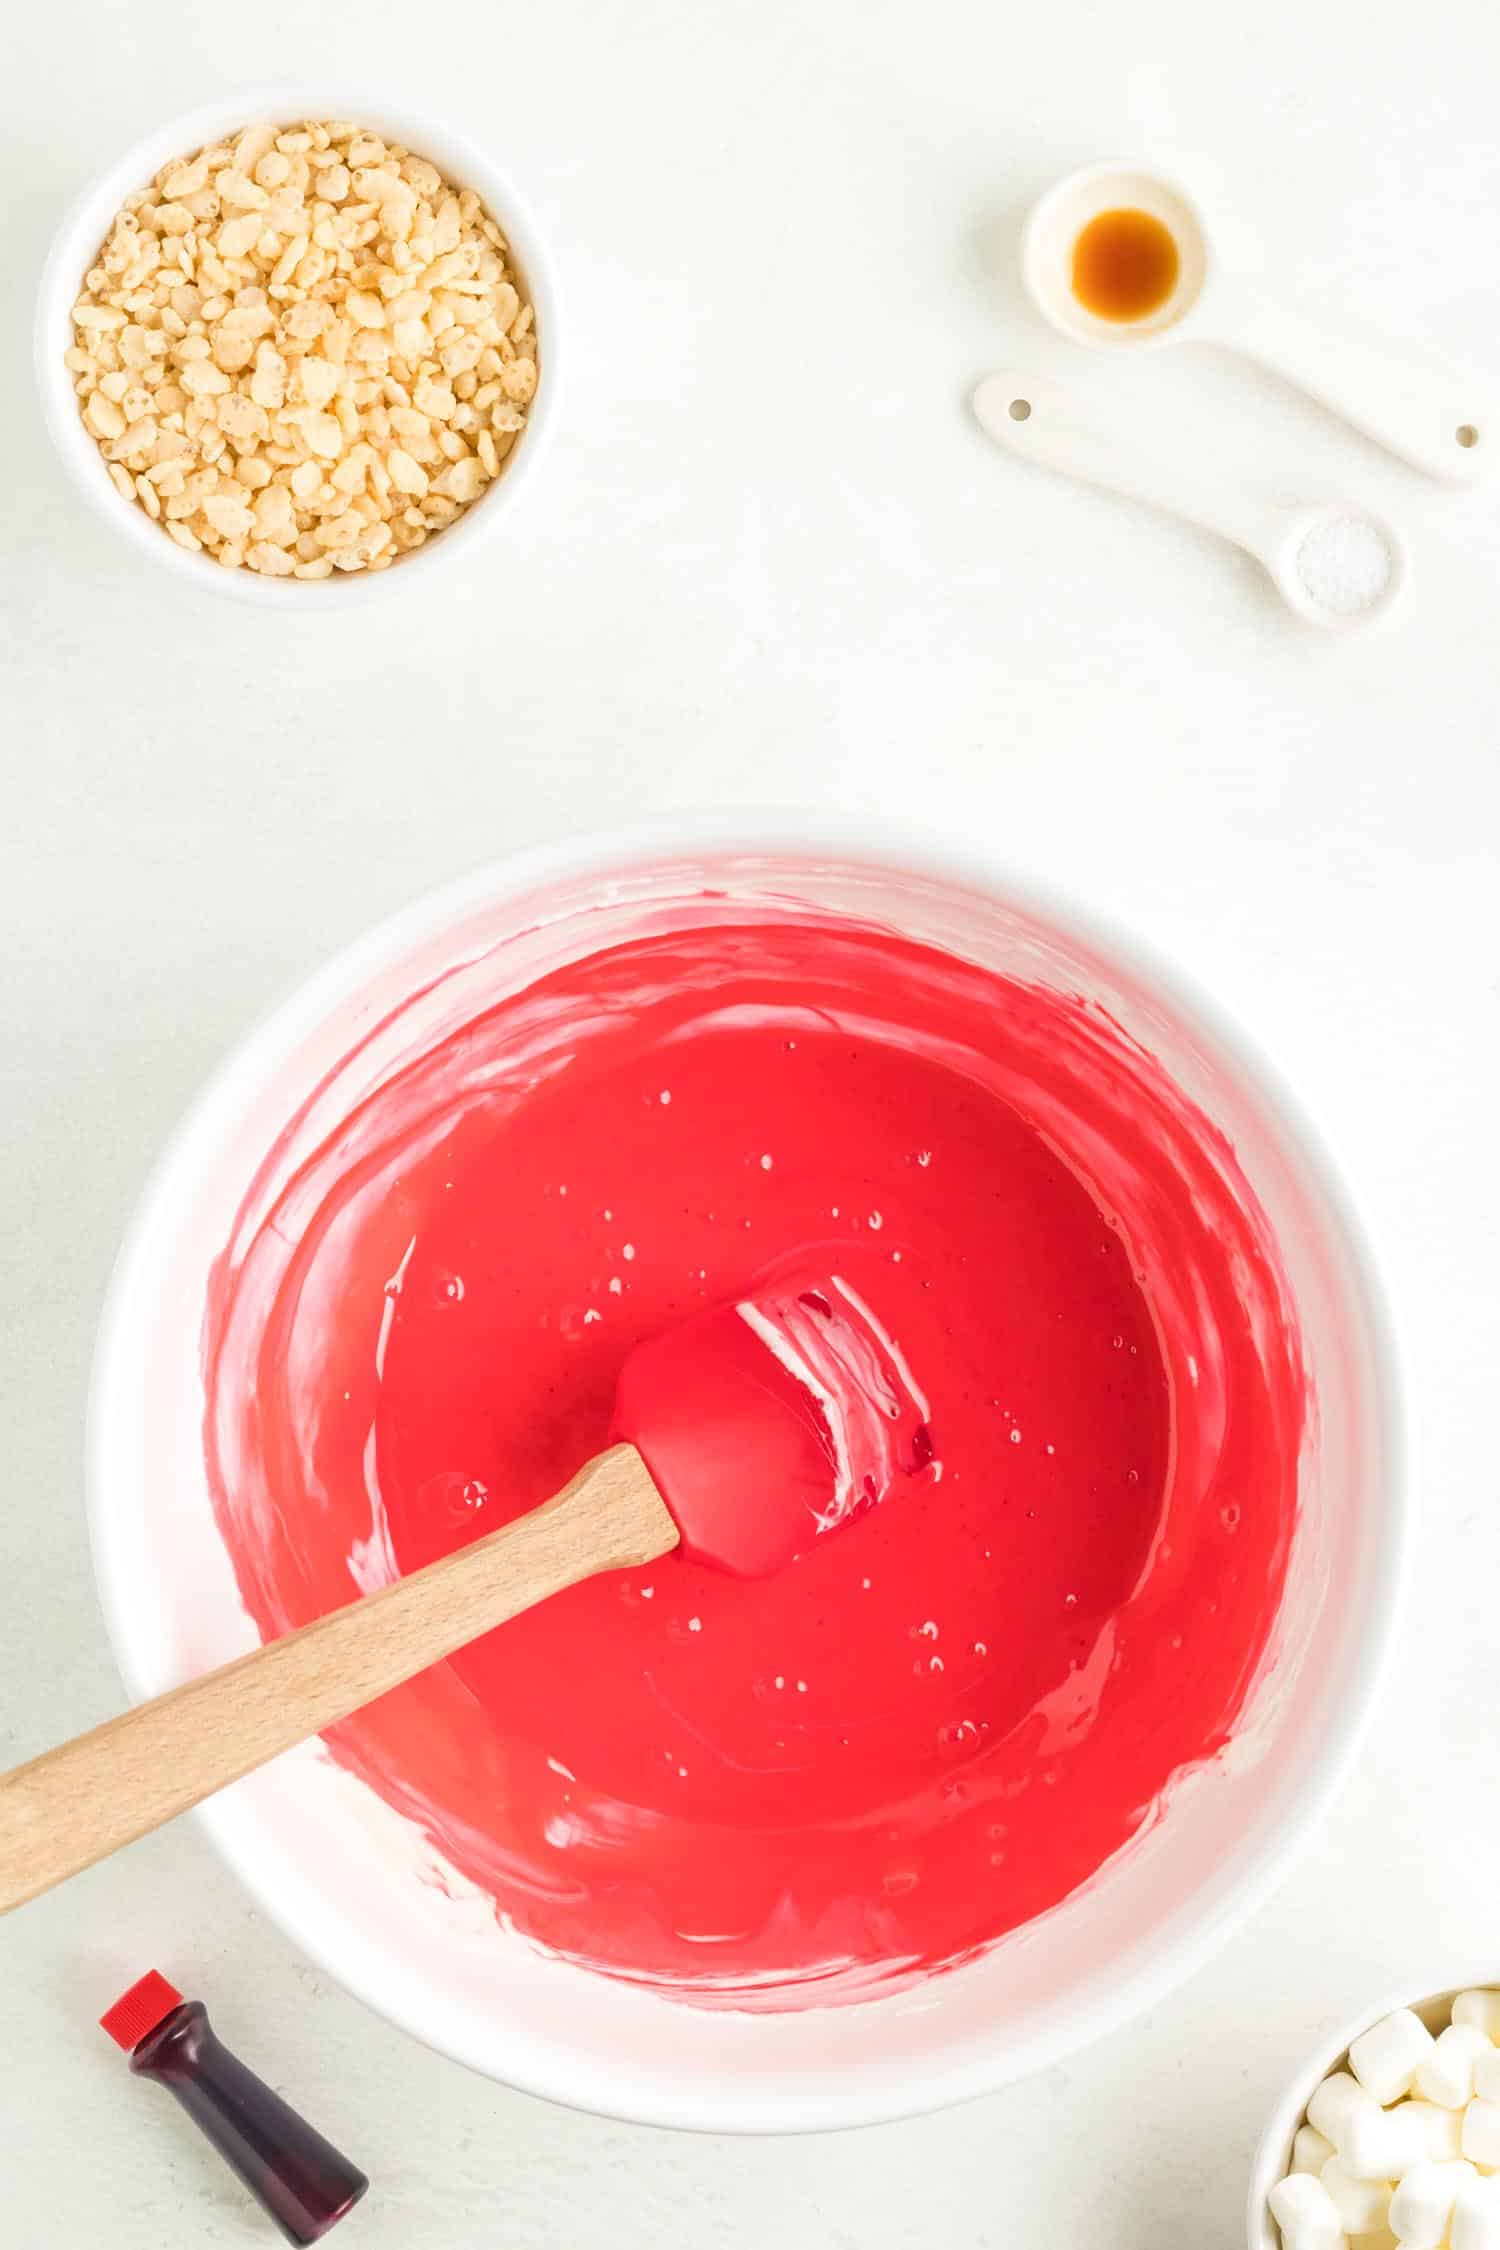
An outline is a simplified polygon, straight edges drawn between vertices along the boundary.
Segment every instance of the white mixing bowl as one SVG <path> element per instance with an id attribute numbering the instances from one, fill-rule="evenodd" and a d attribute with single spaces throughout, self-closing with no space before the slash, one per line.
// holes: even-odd
<path id="1" fill-rule="evenodd" d="M 832 820 L 819 826 L 742 819 L 660 826 L 523 854 L 434 895 L 375 931 L 316 976 L 236 1052 L 188 1119 L 147 1190 L 114 1279 L 98 1347 L 88 1446 L 95 1562 L 110 1631 L 131 1691 L 144 1696 L 242 1651 L 254 1639 L 213 1521 L 202 1460 L 200 1334 L 208 1276 L 255 1172 L 320 1078 L 395 1007 L 460 963 L 469 997 L 529 983 L 539 962 L 609 942 L 609 908 L 713 887 L 851 912 L 993 967 L 1091 996 L 1152 1050 L 1228 1138 L 1276 1233 L 1317 1399 L 1303 1461 L 1300 1518 L 1275 1645 L 1231 1751 L 1180 1783 L 1161 1818 L 1078 1893 L 986 1955 L 909 1993 L 855 2006 L 756 2016 L 687 2007 L 541 1956 L 501 1930 L 460 1878 L 437 1883 L 425 1838 L 313 1745 L 282 1759 L 204 1808 L 200 1816 L 230 1862 L 293 1940 L 373 2006 L 433 2046 L 516 2086 L 607 2114 L 682 2127 L 753 2132 L 824 2128 L 887 2120 L 981 2093 L 1060 2058 L 1148 2006 L 1204 1959 L 1266 1891 L 1323 1810 L 1356 1749 L 1393 1627 L 1404 1546 L 1402 1444 L 1392 1343 L 1367 1252 L 1326 1161 L 1277 1080 L 1200 996 L 993 865 Z M 378 1037 L 361 1067 L 380 1069 Z"/>

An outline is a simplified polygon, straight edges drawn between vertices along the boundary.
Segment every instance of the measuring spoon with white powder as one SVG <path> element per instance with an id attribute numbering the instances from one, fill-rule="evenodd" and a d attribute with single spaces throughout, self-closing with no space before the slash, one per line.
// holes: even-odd
<path id="1" fill-rule="evenodd" d="M 1154 452 L 1139 442 L 1126 410 L 1097 400 L 1082 409 L 1064 387 L 1034 373 L 996 371 L 979 382 L 971 401 L 980 426 L 1005 450 L 1055 472 L 1140 501 L 1220 535 L 1261 562 L 1289 607 L 1309 622 L 1334 629 L 1367 623 L 1388 613 L 1404 586 L 1408 568 L 1404 549 L 1394 530 L 1368 511 L 1342 503 L 1285 503 L 1265 500 L 1226 485 L 1221 475 L 1202 473 L 1184 452 Z"/>

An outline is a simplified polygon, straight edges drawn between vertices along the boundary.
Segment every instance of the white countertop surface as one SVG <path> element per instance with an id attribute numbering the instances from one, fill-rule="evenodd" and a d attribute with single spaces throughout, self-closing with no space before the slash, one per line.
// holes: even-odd
<path id="1" fill-rule="evenodd" d="M 1495 1718 L 1500 1667 L 1500 1483 L 1492 1440 L 1500 1332 L 1495 1110 L 1500 989 L 1500 508 L 1424 483 L 1276 384 L 1206 352 L 1169 352 L 1114 372 L 1148 425 L 1289 491 L 1364 497 L 1409 533 L 1414 584 L 1386 631 L 1333 643 L 1292 621 L 1250 563 L 1204 537 L 1018 467 L 988 448 L 965 418 L 965 389 L 990 362 L 1029 360 L 1086 384 L 1111 372 L 1040 332 L 1017 303 L 1013 236 L 1024 201 L 1067 164 L 1133 147 L 1172 158 L 1254 224 L 1273 277 L 1499 370 L 1500 14 L 1485 0 L 1393 13 L 1338 0 L 1269 0 L 1240 13 L 1174 0 L 1000 7 L 991 0 L 556 0 L 549 6 L 282 0 L 231 12 L 169 0 L 128 12 L 54 0 L 17 12 L 4 87 L 5 782 L 0 823 L 0 1154 L 8 1208 L 0 1310 L 0 1764 L 109 1714 L 121 1697 L 93 1594 L 81 1503 L 81 1424 L 93 1327 L 117 1240 L 163 1135 L 231 1043 L 327 952 L 427 886 L 515 844 L 668 807 L 861 806 L 985 840 L 1190 966 L 1288 1071 L 1339 1153 L 1384 1257 L 1405 1336 L 1423 1521 L 1407 1623 L 1372 1739 L 1327 1825 L 1276 1896 L 1193 1982 L 1115 2042 L 964 2112 L 800 2143 L 690 2140 L 598 2122 L 506 2092 L 416 2047 L 298 1958 L 186 1823 L 0 1925 L 0 2241 L 21 2250 L 150 2250 L 273 2239 L 164 2095 L 133 2082 L 92 2021 L 120 1984 L 153 1962 L 190 1979 L 234 2042 L 376 2175 L 348 2250 L 655 2250 L 675 2240 L 708 2250 L 1238 2250 L 1244 2171 L 1270 2098 L 1319 2032 L 1392 1983 L 1438 1984 L 1500 1954 Z M 331 621 L 285 621 L 148 578 L 72 493 L 45 440 L 28 369 L 31 290 L 54 223 L 82 179 L 158 119 L 255 79 L 340 69 L 444 106 L 523 183 L 555 250 L 570 319 L 571 393 L 548 471 L 483 569 Z"/>

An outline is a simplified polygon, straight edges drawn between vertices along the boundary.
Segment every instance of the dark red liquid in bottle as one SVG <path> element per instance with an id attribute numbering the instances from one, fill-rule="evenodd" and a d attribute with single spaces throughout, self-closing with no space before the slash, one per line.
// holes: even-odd
<path id="1" fill-rule="evenodd" d="M 218 2040 L 201 2002 L 184 2000 L 166 1981 L 153 1973 L 133 1988 L 101 2021 L 118 2043 L 130 2048 L 132 2072 L 164 2084 L 290 2241 L 298 2246 L 316 2243 L 365 2194 L 369 2179 Z"/>

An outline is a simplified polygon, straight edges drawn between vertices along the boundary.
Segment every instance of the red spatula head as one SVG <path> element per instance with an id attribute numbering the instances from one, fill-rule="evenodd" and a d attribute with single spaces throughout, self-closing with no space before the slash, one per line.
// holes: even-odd
<path id="1" fill-rule="evenodd" d="M 615 1435 L 637 1447 L 681 1533 L 683 1553 L 745 1578 L 769 1575 L 934 1462 L 926 1401 L 895 1343 L 862 1296 L 839 1275 L 796 1276 L 667 1331 L 634 1351 L 622 1369 L 616 1396 Z"/>

